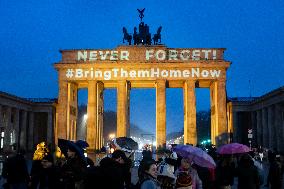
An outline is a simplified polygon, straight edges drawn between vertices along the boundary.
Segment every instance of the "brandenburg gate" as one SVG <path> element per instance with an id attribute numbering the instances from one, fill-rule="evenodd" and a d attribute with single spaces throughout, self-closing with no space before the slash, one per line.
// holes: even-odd
<path id="1" fill-rule="evenodd" d="M 86 137 L 91 149 L 100 149 L 103 145 L 103 103 L 104 105 L 103 92 L 105 88 L 117 88 L 117 137 L 129 136 L 129 95 L 132 88 L 156 88 L 156 140 L 157 146 L 163 146 L 166 142 L 166 88 L 182 88 L 184 100 L 184 143 L 196 145 L 197 141 L 196 114 L 196 101 L 195 88 L 210 88 L 211 120 L 211 140 L 213 144 L 220 144 L 228 142 L 228 134 L 230 130 L 227 125 L 226 96 L 226 70 L 230 67 L 230 62 L 223 60 L 224 48 L 169 48 L 163 45 L 129 45 L 125 46 L 119 46 L 114 49 L 95 49 L 61 50 L 62 58 L 60 62 L 53 64 L 58 72 L 59 92 L 57 112 L 56 114 L 57 118 L 55 137 L 73 140 L 76 140 L 76 123 L 78 111 L 77 98 L 78 90 L 84 88 L 88 88 L 87 121 L 87 132 Z"/>

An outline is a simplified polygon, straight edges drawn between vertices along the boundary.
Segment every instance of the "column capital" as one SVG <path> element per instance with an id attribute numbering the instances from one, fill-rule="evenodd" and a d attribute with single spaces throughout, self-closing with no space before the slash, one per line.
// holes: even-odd
<path id="1" fill-rule="evenodd" d="M 196 88 L 195 83 L 196 85 L 197 80 L 185 80 L 184 83 L 184 88 L 186 85 L 191 87 L 193 88 Z"/>
<path id="2" fill-rule="evenodd" d="M 98 82 L 97 80 L 89 80 L 88 83 L 89 85 L 94 84 Z"/>
<path id="3" fill-rule="evenodd" d="M 128 81 L 125 79 L 121 79 L 123 80 L 118 80 L 117 83 L 126 83 Z"/>
<path id="4" fill-rule="evenodd" d="M 165 84 L 166 82 L 166 80 L 164 79 L 157 79 L 155 82 L 156 85 L 161 84 Z"/>

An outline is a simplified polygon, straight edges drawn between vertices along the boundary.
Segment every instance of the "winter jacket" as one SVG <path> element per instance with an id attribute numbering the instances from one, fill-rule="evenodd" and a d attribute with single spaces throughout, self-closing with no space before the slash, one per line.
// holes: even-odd
<path id="1" fill-rule="evenodd" d="M 160 187 L 158 181 L 153 177 L 147 173 L 143 172 L 141 176 L 142 176 L 139 180 L 138 182 L 140 183 L 140 188 L 143 189 L 160 189 Z"/>
<path id="2" fill-rule="evenodd" d="M 259 189 L 260 187 L 260 179 L 257 168 L 253 165 L 253 161 L 250 165 L 239 165 L 239 166 L 236 170 L 236 174 L 238 178 L 238 189 Z"/>

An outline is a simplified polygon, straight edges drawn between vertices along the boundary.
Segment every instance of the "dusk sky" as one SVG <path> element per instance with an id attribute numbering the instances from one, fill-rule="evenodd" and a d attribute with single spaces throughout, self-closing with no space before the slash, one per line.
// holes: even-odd
<path id="1" fill-rule="evenodd" d="M 240 0 L 236 1 L 228 0 L 219 0 L 215 1 L 207 0 L 198 1 L 188 0 L 171 1 L 167 0 L 156 1 L 96 0 L 63 0 L 59 1 L 53 0 L 42 1 L 30 0 L 0 0 L 0 72 L 0 90 L 21 97 L 42 97 L 57 98 L 58 93 L 57 73 L 52 64 L 61 60 L 60 49 L 83 49 L 87 48 L 96 49 L 106 48 L 111 49 L 122 44 L 122 28 L 126 27 L 131 34 L 134 26 L 138 26 L 140 21 L 138 15 L 137 9 L 146 8 L 144 22 L 150 26 L 150 31 L 153 35 L 159 26 L 162 26 L 162 43 L 171 48 L 208 48 L 212 47 L 221 48 L 226 48 L 225 59 L 233 63 L 227 73 L 227 93 L 228 97 L 259 96 L 284 85 L 284 0 L 262 0 L 254 1 Z M 134 89 L 131 93 L 131 122 L 151 132 L 155 132 L 155 89 L 142 90 Z M 183 126 L 183 104 L 182 89 L 167 89 L 167 127 L 169 132 L 181 130 Z M 197 110 L 209 110 L 209 89 L 197 89 Z M 105 110 L 116 110 L 116 90 L 105 90 Z M 80 104 L 87 103 L 86 89 L 79 92 Z"/>

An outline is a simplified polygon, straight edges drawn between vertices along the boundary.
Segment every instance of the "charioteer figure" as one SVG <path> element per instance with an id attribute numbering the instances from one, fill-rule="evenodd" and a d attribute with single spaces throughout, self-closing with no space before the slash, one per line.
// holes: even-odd
<path id="1" fill-rule="evenodd" d="M 153 38 L 153 41 L 154 45 L 161 44 L 161 31 L 162 27 L 160 26 L 157 31 L 157 32 L 153 37 L 152 39 L 150 31 L 148 24 L 144 24 L 143 20 L 145 8 L 142 9 L 137 9 L 139 13 L 140 23 L 137 32 L 137 27 L 134 27 L 134 31 L 133 36 L 127 32 L 127 30 L 124 26 L 123 29 L 124 36 L 123 39 L 123 43 L 128 42 L 129 45 L 131 45 L 132 38 L 133 40 L 133 44 L 136 45 L 150 45 L 152 44 L 152 40 Z"/>

